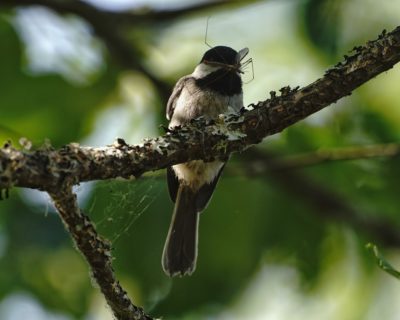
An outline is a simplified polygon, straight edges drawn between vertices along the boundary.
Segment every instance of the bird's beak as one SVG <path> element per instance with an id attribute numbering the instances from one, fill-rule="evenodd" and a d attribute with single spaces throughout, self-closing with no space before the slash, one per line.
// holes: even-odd
<path id="1" fill-rule="evenodd" d="M 246 56 L 249 52 L 249 50 L 246 46 L 246 48 L 244 48 L 240 50 L 239 51 L 237 55 L 237 63 L 240 64 L 240 63 Z"/>

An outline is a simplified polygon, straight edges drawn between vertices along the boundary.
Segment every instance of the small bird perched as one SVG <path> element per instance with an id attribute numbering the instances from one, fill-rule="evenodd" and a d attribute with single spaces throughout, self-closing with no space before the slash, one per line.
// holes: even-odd
<path id="1" fill-rule="evenodd" d="M 215 119 L 221 114 L 226 113 L 231 110 L 238 112 L 243 106 L 243 99 L 241 73 L 242 61 L 249 51 L 247 47 L 238 52 L 227 46 L 216 46 L 206 52 L 192 74 L 182 77 L 176 84 L 167 104 L 166 116 L 169 121 L 169 129 L 188 123 L 192 120 L 201 116 L 207 119 Z M 170 197 L 175 204 L 171 223 L 164 248 L 162 259 L 162 265 L 166 274 L 170 276 L 180 276 L 192 274 L 196 266 L 199 216 L 200 212 L 204 210 L 210 199 L 223 169 L 224 163 L 220 161 L 204 162 L 199 159 L 167 168 L 167 179 Z"/>

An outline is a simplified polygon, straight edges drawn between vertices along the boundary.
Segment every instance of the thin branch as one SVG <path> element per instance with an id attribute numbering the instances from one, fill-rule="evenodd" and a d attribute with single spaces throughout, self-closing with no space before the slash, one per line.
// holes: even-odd
<path id="1" fill-rule="evenodd" d="M 277 158 L 276 162 L 277 164 L 276 170 L 287 170 L 300 168 L 317 165 L 334 161 L 344 161 L 366 159 L 384 157 L 395 157 L 400 155 L 400 144 L 396 143 L 389 143 L 383 144 L 361 146 L 356 146 L 328 149 L 321 149 L 313 152 Z"/>
<path id="2" fill-rule="evenodd" d="M 92 273 L 116 318 L 120 320 L 151 320 L 152 318 L 146 315 L 142 309 L 132 304 L 127 294 L 116 278 L 112 267 L 111 244 L 105 239 L 99 236 L 96 231 L 88 216 L 82 213 L 78 206 L 76 196 L 72 191 L 72 185 L 66 182 L 50 192 L 49 193 L 66 227 L 73 239 L 80 252 L 82 253 L 89 264 Z"/>
<path id="3" fill-rule="evenodd" d="M 243 155 L 247 166 L 243 166 L 242 173 L 253 178 L 272 177 L 274 181 L 294 196 L 306 202 L 312 208 L 314 208 L 314 213 L 320 217 L 345 223 L 362 232 L 367 232 L 386 245 L 400 247 L 400 234 L 397 227 L 390 222 L 375 218 L 370 215 L 360 212 L 356 208 L 351 206 L 343 197 L 334 191 L 323 185 L 314 181 L 309 177 L 298 171 L 284 170 L 275 170 L 280 167 L 280 163 L 267 152 L 252 148 Z"/>
<path id="4" fill-rule="evenodd" d="M 67 176 L 77 184 L 82 181 L 116 178 L 117 177 L 129 178 L 133 176 L 137 177 L 145 172 L 164 168 L 170 165 L 199 159 L 211 161 L 217 158 L 225 159 L 233 152 L 242 151 L 251 145 L 259 143 L 265 137 L 276 133 L 348 95 L 355 89 L 377 75 L 393 67 L 400 59 L 400 26 L 390 33 L 383 32 L 377 40 L 370 41 L 363 47 L 357 47 L 356 53 L 327 71 L 324 76 L 313 83 L 299 90 L 287 88 L 281 89 L 282 95 L 277 97 L 273 93 L 271 98 L 252 106 L 252 110 L 244 110 L 239 114 L 222 116 L 211 125 L 203 119 L 199 119 L 188 125 L 156 138 L 149 139 L 138 145 L 128 145 L 120 138 L 114 145 L 100 148 L 82 147 L 77 144 L 70 144 L 58 150 L 47 147 L 33 151 L 20 151 L 10 146 L 0 149 L 0 188 L 8 188 L 15 186 L 51 190 L 55 187 Z"/>

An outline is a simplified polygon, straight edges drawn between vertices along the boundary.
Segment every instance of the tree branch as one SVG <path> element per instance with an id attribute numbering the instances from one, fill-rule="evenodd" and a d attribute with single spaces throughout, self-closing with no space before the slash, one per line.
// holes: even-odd
<path id="1" fill-rule="evenodd" d="M 53 190 L 49 193 L 66 227 L 79 250 L 84 256 L 90 266 L 91 271 L 94 277 L 113 312 L 116 319 L 125 320 L 151 320 L 152 318 L 146 315 L 142 309 L 133 305 L 128 296 L 119 283 L 115 276 L 112 266 L 111 244 L 107 240 L 100 237 L 95 229 L 88 216 L 84 215 L 78 207 L 76 196 L 72 191 L 72 184 L 65 180 L 64 184 Z"/>
<path id="2" fill-rule="evenodd" d="M 275 182 L 292 194 L 306 202 L 310 207 L 315 209 L 315 214 L 322 218 L 334 220 L 346 223 L 359 231 L 369 233 L 385 245 L 400 247 L 400 235 L 397 228 L 390 222 L 375 218 L 373 216 L 360 212 L 349 204 L 343 197 L 327 187 L 316 182 L 308 176 L 300 172 L 289 170 L 285 170 L 285 163 L 281 168 L 281 163 L 267 152 L 254 149 L 247 151 L 244 157 L 246 164 L 243 170 L 243 174 L 255 178 L 266 177 L 266 176 L 274 178 Z"/>
<path id="3" fill-rule="evenodd" d="M 383 157 L 395 157 L 400 155 L 400 144 L 396 143 L 389 143 L 383 144 L 361 146 L 357 146 L 328 149 L 323 149 L 312 152 L 283 157 L 279 157 L 276 162 L 275 170 L 288 170 L 322 164 L 323 163 L 335 161 L 344 161 L 365 159 Z"/>
<path id="4" fill-rule="evenodd" d="M 324 76 L 313 83 L 299 90 L 288 87 L 281 89 L 282 95 L 277 97 L 273 92 L 270 99 L 251 106 L 253 110 L 244 110 L 239 114 L 222 116 L 211 125 L 201 118 L 188 125 L 156 138 L 149 139 L 138 145 L 127 145 L 122 139 L 118 139 L 114 145 L 100 148 L 82 147 L 77 144 L 70 144 L 58 150 L 47 147 L 33 151 L 20 151 L 8 145 L 0 150 L 0 188 L 8 188 L 15 186 L 51 190 L 59 185 L 67 175 L 75 184 L 84 181 L 114 178 L 118 177 L 129 178 L 133 176 L 137 177 L 145 172 L 164 168 L 170 165 L 198 159 L 211 161 L 217 158 L 225 159 L 233 152 L 242 151 L 252 144 L 258 143 L 265 137 L 281 131 L 291 125 L 331 104 L 377 75 L 393 67 L 400 59 L 400 27 L 389 33 L 383 32 L 377 40 L 370 41 L 363 47 L 358 47 L 354 54 L 327 71 Z"/>

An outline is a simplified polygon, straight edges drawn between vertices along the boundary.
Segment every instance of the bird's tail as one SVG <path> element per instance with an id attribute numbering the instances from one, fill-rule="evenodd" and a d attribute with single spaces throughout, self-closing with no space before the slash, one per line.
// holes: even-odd
<path id="1" fill-rule="evenodd" d="M 174 210 L 171 223 L 164 248 L 162 258 L 162 263 L 163 269 L 168 276 L 180 276 L 192 274 L 196 266 L 197 252 L 198 226 L 199 214 L 196 207 L 196 193 L 189 187 L 184 185 L 180 185 L 178 191 Z"/>

